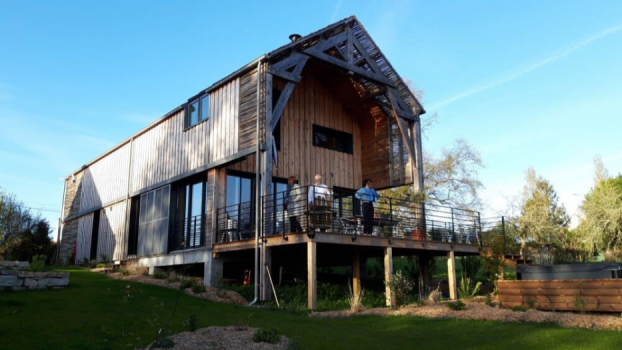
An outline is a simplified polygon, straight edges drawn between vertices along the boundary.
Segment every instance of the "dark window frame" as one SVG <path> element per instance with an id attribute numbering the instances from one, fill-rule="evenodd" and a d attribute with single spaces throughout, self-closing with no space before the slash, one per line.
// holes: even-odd
<path id="1" fill-rule="evenodd" d="M 281 122 L 283 118 L 282 114 L 275 127 L 273 134 L 277 151 L 281 151 L 281 141 L 282 137 L 281 126 Z M 279 89 L 273 86 L 272 101 L 272 108 L 274 109 L 282 93 L 283 92 Z"/>
<path id="2" fill-rule="evenodd" d="M 184 132 L 200 124 L 209 120 L 210 118 L 209 110 L 209 106 L 211 98 L 209 93 L 205 93 L 192 97 L 186 104 L 185 109 L 184 128 Z M 196 102 L 197 106 L 198 120 L 196 124 L 190 124 L 190 115 L 189 110 L 191 105 Z M 207 116 L 203 116 L 202 114 L 204 99 L 207 98 L 208 109 L 207 110 Z"/>
<path id="3" fill-rule="evenodd" d="M 91 236 L 91 241 L 90 252 L 89 256 L 91 261 L 93 260 L 97 260 L 98 256 L 97 255 L 98 251 L 99 231 L 100 220 L 101 210 L 96 210 L 93 214 L 93 218 Z"/>
<path id="4" fill-rule="evenodd" d="M 353 134 L 346 132 L 333 129 L 319 125 L 313 123 L 312 133 L 313 141 L 313 146 L 327 149 L 343 153 L 349 154 L 353 154 L 354 149 L 353 138 Z M 333 145 L 327 145 L 321 144 L 317 142 L 316 133 L 321 133 L 329 137 L 328 143 Z M 342 142 L 341 147 L 338 142 Z"/>

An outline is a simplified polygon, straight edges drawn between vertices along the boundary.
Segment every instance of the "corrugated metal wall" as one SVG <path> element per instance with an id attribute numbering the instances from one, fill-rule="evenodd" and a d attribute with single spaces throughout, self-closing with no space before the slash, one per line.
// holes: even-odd
<path id="1" fill-rule="evenodd" d="M 81 263 L 84 258 L 90 261 L 90 255 L 92 234 L 93 218 L 93 213 L 90 213 L 79 218 L 78 225 L 77 249 L 76 254 L 76 262 Z"/>
<path id="2" fill-rule="evenodd" d="M 97 261 L 101 260 L 101 255 L 104 254 L 112 260 L 122 260 L 126 258 L 127 254 L 127 238 L 125 226 L 125 215 L 126 205 L 124 201 L 108 207 L 101 210 L 99 228 Z"/>
<path id="3" fill-rule="evenodd" d="M 87 168 L 83 171 L 80 206 L 81 211 L 87 210 L 118 199 L 124 197 L 127 191 L 128 169 L 129 165 L 130 145 L 126 144 Z"/>

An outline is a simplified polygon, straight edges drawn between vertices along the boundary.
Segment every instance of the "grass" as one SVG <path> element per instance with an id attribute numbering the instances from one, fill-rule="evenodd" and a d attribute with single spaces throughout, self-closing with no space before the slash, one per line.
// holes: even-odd
<path id="1" fill-rule="evenodd" d="M 290 312 L 220 304 L 182 294 L 179 298 L 178 310 L 171 322 L 172 333 L 182 331 L 186 320 L 194 314 L 200 327 L 242 325 L 274 330 L 296 341 L 300 349 L 404 349 L 416 344 L 421 348 L 492 349 L 507 347 L 514 349 L 614 349 L 622 342 L 622 333 L 561 328 L 550 325 L 536 324 L 502 323 L 464 320 L 430 319 L 408 316 L 385 317 L 363 316 L 346 319 L 317 319 Z M 5 293 L 0 293 L 0 349 L 130 349 L 147 345 L 154 337 L 159 328 L 167 322 L 178 294 L 175 290 L 112 279 L 103 275 L 76 269 L 66 269 L 72 273 L 70 286 L 64 289 Z"/>

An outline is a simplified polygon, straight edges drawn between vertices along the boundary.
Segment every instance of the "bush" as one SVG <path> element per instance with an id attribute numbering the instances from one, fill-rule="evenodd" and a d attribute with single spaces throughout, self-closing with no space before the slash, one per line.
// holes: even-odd
<path id="1" fill-rule="evenodd" d="M 105 263 L 108 263 L 109 261 L 109 257 L 105 254 L 101 254 L 100 256 L 100 260 Z"/>
<path id="2" fill-rule="evenodd" d="M 84 266 L 88 266 L 89 264 L 89 259 L 85 257 L 81 260 L 81 261 L 80 265 Z"/>
<path id="3" fill-rule="evenodd" d="M 461 298 L 469 300 L 474 298 L 479 290 L 481 286 L 481 282 L 477 282 L 474 286 L 470 278 L 466 278 L 462 277 L 460 285 L 458 289 L 458 293 Z"/>
<path id="4" fill-rule="evenodd" d="M 409 278 L 404 275 L 398 270 L 395 274 L 391 276 L 389 281 L 385 283 L 390 289 L 394 295 L 396 302 L 396 306 L 400 306 L 406 304 L 409 298 L 409 294 L 411 293 L 414 288 L 414 282 Z"/>
<path id="5" fill-rule="evenodd" d="M 33 256 L 32 261 L 30 264 L 30 269 L 31 271 L 40 272 L 45 270 L 45 261 L 46 257 L 43 255 L 37 255 Z"/>
<path id="6" fill-rule="evenodd" d="M 137 264 L 139 263 L 136 260 L 130 261 L 126 264 L 126 268 L 130 275 L 138 275 L 147 276 L 148 274 L 149 269 L 147 267 Z"/>
<path id="7" fill-rule="evenodd" d="M 448 308 L 455 311 L 462 311 L 466 310 L 466 304 L 463 302 L 459 300 L 458 301 L 452 302 L 448 302 L 447 305 Z"/>
<path id="8" fill-rule="evenodd" d="M 198 324 L 197 319 L 195 314 L 191 314 L 189 318 L 182 323 L 183 328 L 187 329 L 191 332 L 195 332 L 198 327 L 197 326 Z"/>
<path id="9" fill-rule="evenodd" d="M 123 276 L 129 276 L 129 274 L 130 274 L 128 270 L 125 269 L 120 271 Z"/>
<path id="10" fill-rule="evenodd" d="M 462 257 L 460 260 L 462 268 L 462 277 L 465 277 L 471 280 L 475 280 L 477 274 L 482 265 L 482 259 L 478 256 L 474 256 L 470 257 Z"/>
<path id="11" fill-rule="evenodd" d="M 512 310 L 516 312 L 525 312 L 528 310 L 522 306 L 518 305 L 513 307 L 512 306 Z"/>
<path id="12" fill-rule="evenodd" d="M 156 279 L 166 279 L 168 278 L 168 274 L 165 272 L 155 272 L 152 277 Z"/>
<path id="13" fill-rule="evenodd" d="M 194 294 L 199 294 L 207 291 L 204 285 L 197 282 L 193 280 L 192 282 L 191 289 Z"/>
<path id="14" fill-rule="evenodd" d="M 492 294 L 487 294 L 485 297 L 484 303 L 488 306 L 493 307 L 497 306 L 496 305 L 493 301 L 492 296 Z"/>
<path id="15" fill-rule="evenodd" d="M 102 263 L 98 263 L 96 266 L 96 268 L 106 268 L 107 265 Z"/>
<path id="16" fill-rule="evenodd" d="M 526 301 L 527 306 L 531 309 L 535 309 L 535 302 L 531 297 L 527 297 L 525 303 Z"/>
<path id="17" fill-rule="evenodd" d="M 193 285 L 193 280 L 187 279 L 183 279 L 185 280 L 181 280 L 180 287 L 180 289 L 184 289 L 191 288 Z"/>
<path id="18" fill-rule="evenodd" d="M 280 335 L 278 333 L 276 329 L 273 328 L 268 330 L 260 329 L 255 332 L 253 336 L 253 341 L 257 343 L 261 343 L 259 342 L 274 344 L 278 343 L 280 339 Z"/>
<path id="19" fill-rule="evenodd" d="M 575 301 L 574 303 L 575 309 L 581 313 L 583 313 L 584 312 L 587 305 L 587 301 L 583 299 L 578 295 L 575 295 Z"/>

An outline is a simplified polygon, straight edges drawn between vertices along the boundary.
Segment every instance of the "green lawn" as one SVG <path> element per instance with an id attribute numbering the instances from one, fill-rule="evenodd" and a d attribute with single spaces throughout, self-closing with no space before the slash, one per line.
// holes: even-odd
<path id="1" fill-rule="evenodd" d="M 622 333 L 559 328 L 551 325 L 533 324 L 505 324 L 490 322 L 455 320 L 435 320 L 408 316 L 400 317 L 357 317 L 349 319 L 312 319 L 303 315 L 272 310 L 219 304 L 182 295 L 172 324 L 173 332 L 181 331 L 184 320 L 194 313 L 199 321 L 199 326 L 218 325 L 248 325 L 256 327 L 273 327 L 296 341 L 300 349 L 399 349 L 416 348 L 489 349 L 506 347 L 513 349 L 609 349 L 620 348 Z M 68 288 L 60 290 L 0 293 L 0 349 L 131 349 L 148 343 L 160 326 L 168 319 L 177 295 L 177 291 L 153 286 L 130 283 L 131 298 L 124 298 L 124 288 L 129 283 L 81 270 L 72 270 L 71 283 Z"/>

